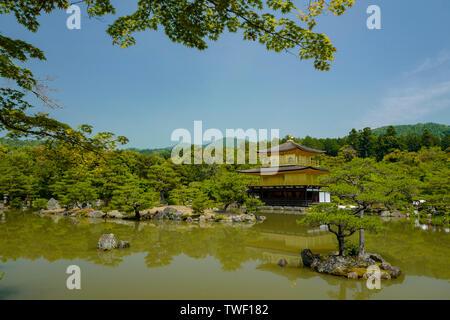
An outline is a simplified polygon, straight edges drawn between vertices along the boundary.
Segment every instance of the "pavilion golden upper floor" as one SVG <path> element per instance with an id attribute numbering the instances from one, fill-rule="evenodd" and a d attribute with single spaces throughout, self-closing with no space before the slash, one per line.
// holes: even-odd
<path id="1" fill-rule="evenodd" d="M 277 147 L 273 147 L 268 149 L 257 151 L 261 154 L 267 155 L 268 157 L 278 155 L 278 166 L 263 166 L 259 168 L 238 171 L 244 174 L 260 176 L 260 183 L 257 185 L 264 186 L 320 186 L 319 177 L 325 174 L 329 174 L 328 170 L 319 167 L 319 161 L 316 157 L 326 152 L 324 151 L 306 147 L 289 140 Z"/>

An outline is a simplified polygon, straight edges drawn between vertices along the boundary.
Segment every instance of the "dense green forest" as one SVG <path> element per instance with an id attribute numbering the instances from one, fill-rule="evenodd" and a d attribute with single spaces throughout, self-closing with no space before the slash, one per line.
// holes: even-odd
<path id="1" fill-rule="evenodd" d="M 94 137 L 100 141 L 96 144 L 105 146 L 102 152 L 83 149 L 83 147 L 62 142 L 44 141 L 39 144 L 0 144 L 0 193 L 8 195 L 10 206 L 19 208 L 26 205 L 36 208 L 44 208 L 48 199 L 55 198 L 62 205 L 68 208 L 80 206 L 84 203 L 99 203 L 103 210 L 137 211 L 163 203 L 186 205 L 191 203 L 195 211 L 201 212 L 206 208 L 226 206 L 232 203 L 247 206 L 258 206 L 258 200 L 247 197 L 246 187 L 255 181 L 253 177 L 238 174 L 237 170 L 251 167 L 251 165 L 192 165 L 188 164 L 176 165 L 166 156 L 151 155 L 130 150 L 119 150 L 111 136 Z M 369 165 L 384 173 L 384 180 L 376 184 L 402 190 L 402 194 L 396 194 L 397 199 L 390 197 L 389 201 L 400 209 L 412 209 L 411 202 L 415 199 L 427 199 L 428 210 L 448 213 L 450 189 L 449 142 L 448 135 L 441 139 L 424 130 L 422 136 L 411 135 L 405 136 L 396 135 L 395 128 L 391 127 L 383 135 L 375 136 L 369 128 L 360 131 L 352 130 L 347 137 L 337 139 L 293 138 L 298 142 L 314 148 L 325 149 L 332 145 L 334 150 L 321 158 L 321 166 L 338 173 L 348 166 L 344 174 L 348 174 L 362 159 L 372 159 Z M 404 187 L 393 185 L 393 181 L 404 181 Z"/>

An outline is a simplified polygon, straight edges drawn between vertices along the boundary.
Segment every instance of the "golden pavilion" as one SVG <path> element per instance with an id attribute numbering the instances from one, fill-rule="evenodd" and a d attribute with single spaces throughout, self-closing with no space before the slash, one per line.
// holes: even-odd
<path id="1" fill-rule="evenodd" d="M 290 140 L 276 147 L 258 151 L 258 153 L 263 154 L 269 157 L 274 154 L 278 154 L 279 166 L 271 166 L 239 171 L 241 173 L 251 175 L 256 175 L 260 177 L 260 182 L 256 185 L 249 186 L 248 191 L 251 195 L 259 199 L 269 206 L 307 206 L 322 202 L 329 202 L 330 198 L 329 193 L 320 191 L 321 185 L 319 182 L 319 176 L 326 174 L 330 174 L 328 170 L 319 167 L 319 161 L 313 158 L 325 152 L 300 145 Z"/>

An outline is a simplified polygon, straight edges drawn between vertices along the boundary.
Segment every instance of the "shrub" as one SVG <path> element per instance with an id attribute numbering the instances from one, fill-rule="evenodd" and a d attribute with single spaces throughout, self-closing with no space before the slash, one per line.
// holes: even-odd
<path id="1" fill-rule="evenodd" d="M 212 201 L 208 199 L 208 198 L 205 194 L 201 193 L 202 194 L 198 194 L 196 198 L 193 200 L 192 205 L 192 209 L 194 213 L 197 213 L 202 214 L 207 208 L 212 206 Z"/>
<path id="2" fill-rule="evenodd" d="M 33 201 L 33 206 L 32 204 L 33 209 L 38 209 L 36 210 L 45 209 L 47 206 L 47 200 L 43 198 L 38 198 Z"/>
<path id="3" fill-rule="evenodd" d="M 258 199 L 254 198 L 249 198 L 245 201 L 245 205 L 247 212 L 256 212 L 258 208 L 258 207 L 263 205 L 263 202 Z"/>
<path id="4" fill-rule="evenodd" d="M 344 243 L 344 249 L 345 255 L 352 256 L 357 256 L 359 252 L 359 245 L 349 240 L 345 240 Z"/>
<path id="5" fill-rule="evenodd" d="M 214 218 L 216 222 L 223 220 L 225 217 L 226 216 L 219 214 L 221 215 L 216 215 Z"/>
<path id="6" fill-rule="evenodd" d="M 21 209 L 23 208 L 23 204 L 22 200 L 18 198 L 15 198 L 10 201 L 10 207 L 13 209 Z"/>

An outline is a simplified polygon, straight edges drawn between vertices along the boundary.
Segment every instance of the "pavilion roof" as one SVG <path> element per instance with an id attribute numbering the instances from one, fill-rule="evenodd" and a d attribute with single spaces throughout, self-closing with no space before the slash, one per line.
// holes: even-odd
<path id="1" fill-rule="evenodd" d="M 326 151 L 319 150 L 303 146 L 294 142 L 295 141 L 288 141 L 284 143 L 279 145 L 278 144 L 278 150 L 276 150 L 277 148 L 275 147 L 263 150 L 259 150 L 258 153 L 272 153 L 289 151 L 297 149 L 310 153 L 322 154 L 326 152 Z"/>

